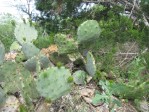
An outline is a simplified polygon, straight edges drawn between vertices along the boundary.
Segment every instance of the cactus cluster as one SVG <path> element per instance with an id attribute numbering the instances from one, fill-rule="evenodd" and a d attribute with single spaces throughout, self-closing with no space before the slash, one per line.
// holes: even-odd
<path id="1" fill-rule="evenodd" d="M 56 44 L 58 47 L 58 53 L 61 54 L 65 54 L 72 53 L 76 51 L 77 51 L 78 47 L 77 43 L 72 39 L 74 38 L 70 38 L 66 36 L 68 35 L 60 34 L 56 34 L 54 38 L 54 40 Z"/>
<path id="2" fill-rule="evenodd" d="M 37 71 L 37 66 L 39 60 L 39 64 L 41 65 L 39 65 L 41 69 L 44 69 L 50 67 L 48 66 L 53 66 L 49 59 L 45 56 L 43 55 L 37 55 L 39 56 L 34 56 L 26 61 L 24 64 L 25 68 L 30 71 L 33 72 Z"/>
<path id="3" fill-rule="evenodd" d="M 26 57 L 24 58 L 28 60 L 24 63 L 25 68 L 32 72 L 36 71 L 37 67 L 37 63 L 38 61 L 40 62 L 40 66 L 43 70 L 43 68 L 47 68 L 51 63 L 49 59 L 45 56 L 41 55 L 40 51 L 33 43 L 33 39 L 34 41 L 37 37 L 37 33 L 36 29 L 32 27 L 28 24 L 23 23 L 18 25 L 17 25 L 15 29 L 15 37 L 19 43 L 20 45 L 21 43 L 23 55 L 24 56 Z M 19 61 L 20 63 L 20 59 L 19 55 L 16 59 L 17 63 Z"/>
<path id="4" fill-rule="evenodd" d="M 2 83 L 2 85 L 1 85 L 3 89 L 4 93 L 10 93 L 15 94 L 13 93 L 19 92 L 24 96 L 28 97 L 29 100 L 30 98 L 30 100 L 38 97 L 38 93 L 36 87 L 35 82 L 32 76 L 29 71 L 24 68 L 22 64 L 20 64 L 13 62 L 7 61 L 9 62 L 5 62 L 1 67 L 0 65 L 0 83 Z"/>
<path id="5" fill-rule="evenodd" d="M 0 65 L 3 63 L 5 54 L 5 49 L 3 44 L 0 40 Z"/>
<path id="6" fill-rule="evenodd" d="M 27 61 L 23 63 L 24 67 L 22 64 L 13 62 L 7 62 L 0 66 L 0 83 L 3 82 L 2 88 L 3 87 L 4 88 L 4 92 L 8 93 L 9 92 L 14 93 L 18 91 L 21 91 L 21 93 L 24 97 L 27 102 L 31 99 L 36 97 L 37 98 L 38 97 L 38 93 L 42 96 L 53 101 L 59 98 L 69 92 L 70 92 L 73 82 L 72 84 L 72 79 L 74 79 L 75 84 L 85 84 L 86 73 L 85 72 L 80 70 L 75 72 L 72 77 L 70 71 L 64 67 L 53 67 L 52 64 L 48 58 L 40 53 L 40 50 L 34 46 L 33 41 L 33 40 L 37 38 L 37 32 L 34 28 L 27 24 L 20 24 L 16 26 L 15 31 L 15 37 L 18 42 L 18 45 L 16 41 L 12 45 L 11 50 L 18 50 L 19 46 L 21 45 L 23 54 L 17 55 L 19 56 L 15 58 L 17 62 L 21 62 L 22 59 L 26 59 Z M 61 34 L 59 34 L 55 35 L 54 40 L 58 47 L 58 55 L 62 60 L 62 58 L 68 54 L 74 53 L 74 52 L 78 51 L 78 43 L 84 42 L 90 39 L 94 39 L 99 36 L 100 32 L 100 29 L 97 22 L 93 20 L 88 20 L 79 26 L 78 31 L 78 38 L 76 42 L 72 38 L 68 38 L 67 35 Z M 95 74 L 96 70 L 95 61 L 91 52 L 89 52 L 88 51 L 86 60 L 85 67 L 88 73 L 92 76 Z M 0 64 L 2 64 L 4 59 L 5 51 L 5 49 L 2 43 L 0 41 Z M 39 75 L 37 76 L 37 80 L 35 84 L 35 82 L 29 71 L 33 72 L 38 71 Z M 38 67 L 46 70 L 37 71 Z M 65 57 L 64 57 L 65 61 L 70 61 Z M 4 95 L 0 92 L 0 97 Z M 54 56 L 53 54 L 54 58 L 56 58 L 55 54 Z"/>
<path id="7" fill-rule="evenodd" d="M 69 70 L 64 68 L 65 67 L 59 67 L 61 68 L 56 67 L 53 67 L 49 68 L 45 70 L 40 73 L 37 79 L 37 89 L 41 95 L 42 96 L 52 101 L 53 101 L 68 93 L 71 89 L 72 84 L 73 83 L 69 82 L 69 78 L 71 77 L 71 74 Z"/>
<path id="8" fill-rule="evenodd" d="M 101 30 L 97 21 L 93 20 L 88 20 L 84 22 L 79 26 L 77 33 L 77 40 L 80 44 L 81 43 L 95 39 L 99 37 Z"/>

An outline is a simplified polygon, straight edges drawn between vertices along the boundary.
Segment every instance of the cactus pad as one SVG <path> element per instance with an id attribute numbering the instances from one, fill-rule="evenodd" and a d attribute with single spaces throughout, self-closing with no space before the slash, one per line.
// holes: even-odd
<path id="1" fill-rule="evenodd" d="M 4 60 L 5 53 L 5 49 L 3 44 L 0 40 L 0 64 L 2 64 Z"/>
<path id="2" fill-rule="evenodd" d="M 71 74 L 69 70 L 64 68 L 65 67 L 56 68 L 58 67 L 53 67 L 49 68 L 40 73 L 37 80 L 37 89 L 41 95 L 42 96 L 46 98 L 51 100 L 51 101 L 55 100 L 68 93 L 71 89 L 71 87 L 72 83 L 69 83 L 68 80 L 71 76 Z"/>
<path id="3" fill-rule="evenodd" d="M 79 26 L 77 33 L 77 37 L 78 35 L 77 41 L 80 43 L 87 41 L 89 41 L 95 39 L 99 37 L 101 31 L 97 21 L 93 20 L 88 20 L 84 22 Z"/>
<path id="4" fill-rule="evenodd" d="M 10 49 L 10 51 L 21 51 L 21 46 L 17 43 L 19 42 L 15 41 L 11 44 Z"/>
<path id="5" fill-rule="evenodd" d="M 61 34 L 56 34 L 54 38 L 54 40 L 56 44 L 58 47 L 58 53 L 61 54 L 65 54 L 72 53 L 76 51 L 77 51 L 78 47 L 77 43 L 71 38 L 68 38 L 67 35 Z"/>
<path id="6" fill-rule="evenodd" d="M 91 52 L 88 52 L 87 55 L 85 66 L 86 69 L 89 74 L 89 75 L 94 76 L 96 72 L 96 69 L 95 60 Z"/>
<path id="7" fill-rule="evenodd" d="M 4 63 L 1 67 L 0 65 L 0 82 L 3 82 L 4 86 L 3 87 L 6 93 L 7 92 L 14 93 L 20 90 L 21 86 L 21 85 L 23 82 L 24 79 L 25 81 L 27 77 L 28 78 L 30 76 L 31 76 L 29 72 L 30 71 L 25 70 L 25 68 L 20 64 L 13 62 L 8 62 Z"/>
<path id="8" fill-rule="evenodd" d="M 25 61 L 26 61 L 26 59 L 23 53 L 24 52 L 21 52 L 17 54 L 15 58 L 15 62 L 19 63 Z"/>
<path id="9" fill-rule="evenodd" d="M 31 25 L 27 24 L 21 23 L 23 24 L 18 24 L 16 27 L 14 33 L 15 31 L 14 35 L 15 33 L 15 37 L 20 44 L 26 43 L 30 43 L 34 40 L 36 40 L 37 36 L 37 32 L 35 28 L 30 26 Z"/>
<path id="10" fill-rule="evenodd" d="M 31 72 L 33 72 L 37 71 L 37 66 L 39 60 L 39 65 L 41 69 L 44 69 L 50 67 L 48 66 L 53 66 L 53 65 L 47 57 L 43 55 L 37 55 L 39 56 L 35 56 L 27 60 L 24 64 L 25 68 Z"/>
<path id="11" fill-rule="evenodd" d="M 37 60 L 35 56 L 29 59 L 24 63 L 24 67 L 31 72 L 35 72 L 36 70 Z"/>
<path id="12" fill-rule="evenodd" d="M 31 43 L 24 43 L 22 46 L 22 50 L 26 58 L 29 59 L 34 56 L 38 55 L 40 51 L 40 50 Z"/>
<path id="13" fill-rule="evenodd" d="M 76 84 L 85 84 L 86 82 L 85 81 L 86 75 L 85 71 L 79 70 L 77 71 L 73 74 L 73 79 Z"/>
<path id="14" fill-rule="evenodd" d="M 40 63 L 41 69 L 48 68 L 48 67 L 53 65 L 48 58 L 49 57 L 47 57 L 43 55 L 41 55 L 39 59 L 40 61 Z"/>

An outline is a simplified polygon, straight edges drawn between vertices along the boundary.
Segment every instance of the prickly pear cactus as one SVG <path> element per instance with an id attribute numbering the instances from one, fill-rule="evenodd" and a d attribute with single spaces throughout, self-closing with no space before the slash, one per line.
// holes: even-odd
<path id="1" fill-rule="evenodd" d="M 50 67 L 48 66 L 53 66 L 53 65 L 48 58 L 49 57 L 47 57 L 43 55 L 42 54 L 39 58 L 40 64 L 41 69 L 44 69 Z"/>
<path id="2" fill-rule="evenodd" d="M 64 68 L 65 67 L 56 68 L 58 67 L 53 67 L 49 68 L 40 73 L 37 79 L 37 89 L 41 95 L 42 96 L 53 101 L 68 93 L 69 92 L 70 92 L 72 84 L 73 83 L 69 82 L 69 78 L 71 77 L 71 74 L 69 70 Z"/>
<path id="3" fill-rule="evenodd" d="M 24 80 L 28 77 L 30 76 L 29 70 L 28 72 L 21 64 L 20 64 L 13 62 L 6 62 L 1 66 L 0 67 L 0 82 L 3 82 L 3 85 L 2 85 L 6 93 L 7 92 L 14 93 L 20 90 L 21 86 L 21 84 L 23 81 Z"/>
<path id="4" fill-rule="evenodd" d="M 0 86 L 2 86 L 5 93 L 10 93 L 14 94 L 16 92 L 20 92 L 23 96 L 26 103 L 30 102 L 34 99 L 38 97 L 38 92 L 36 88 L 36 84 L 33 78 L 33 77 L 28 70 L 25 69 L 22 64 L 20 64 L 13 62 L 6 62 L 1 66 L 0 67 L 0 83 L 2 83 L 2 85 Z M 1 101 L 1 97 L 0 99 Z"/>
<path id="5" fill-rule="evenodd" d="M 48 66 L 53 66 L 53 65 L 47 57 L 43 55 L 37 55 L 39 56 L 35 56 L 29 59 L 24 63 L 24 67 L 31 72 L 36 72 L 37 70 L 37 65 L 38 63 L 37 62 L 39 61 L 39 65 L 41 69 L 44 69 L 50 67 Z"/>
<path id="6" fill-rule="evenodd" d="M 147 97 L 149 92 L 149 80 L 148 82 L 144 82 L 140 84 L 139 85 L 137 81 L 137 84 L 134 80 L 133 83 L 127 82 L 129 83 L 121 83 L 123 82 L 119 83 L 111 83 L 109 86 L 110 92 L 111 90 L 113 94 L 117 96 L 119 96 L 126 99 L 143 99 L 143 97 Z"/>
<path id="7" fill-rule="evenodd" d="M 36 71 L 37 59 L 35 56 L 29 59 L 24 63 L 24 67 L 31 72 L 35 72 Z"/>
<path id="8" fill-rule="evenodd" d="M 91 52 L 88 52 L 87 55 L 85 66 L 86 70 L 89 74 L 90 76 L 94 76 L 96 72 L 96 69 L 95 60 Z"/>
<path id="9" fill-rule="evenodd" d="M 5 101 L 6 97 L 4 92 L 2 88 L 0 86 L 0 107 Z"/>
<path id="10" fill-rule="evenodd" d="M 77 43 L 71 38 L 68 38 L 67 35 L 61 34 L 56 34 L 54 38 L 54 40 L 56 44 L 58 47 L 58 53 L 61 54 L 65 54 L 72 53 L 76 51 L 77 51 L 78 47 Z"/>
<path id="11" fill-rule="evenodd" d="M 27 60 L 23 52 L 19 52 L 16 56 L 15 58 L 15 62 L 16 62 L 18 63 L 23 62 Z"/>
<path id="12" fill-rule="evenodd" d="M 73 74 L 73 79 L 76 84 L 85 84 L 86 82 L 85 81 L 86 75 L 85 71 L 79 70 L 77 71 Z"/>
<path id="13" fill-rule="evenodd" d="M 10 51 L 21 51 L 21 46 L 17 43 L 19 42 L 15 41 L 11 44 L 10 49 Z"/>
<path id="14" fill-rule="evenodd" d="M 40 51 L 40 50 L 31 43 L 24 43 L 22 46 L 22 50 L 26 58 L 29 59 L 34 56 L 38 55 Z"/>
<path id="15" fill-rule="evenodd" d="M 0 40 L 0 65 L 3 63 L 5 54 L 5 49 L 3 44 Z"/>
<path id="16" fill-rule="evenodd" d="M 26 43 L 30 43 L 37 38 L 37 32 L 35 28 L 30 26 L 29 24 L 21 23 L 22 24 L 18 24 L 16 27 L 14 32 L 15 36 L 15 37 L 20 44 Z"/>
<path id="17" fill-rule="evenodd" d="M 79 26 L 77 33 L 77 37 L 78 36 L 77 40 L 79 43 L 83 43 L 83 42 L 95 39 L 99 37 L 101 30 L 99 26 L 97 21 L 93 20 L 88 20 L 84 22 Z"/>

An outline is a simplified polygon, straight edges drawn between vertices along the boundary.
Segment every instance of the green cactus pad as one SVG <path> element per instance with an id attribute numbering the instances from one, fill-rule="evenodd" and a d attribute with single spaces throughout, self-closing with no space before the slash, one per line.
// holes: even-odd
<path id="1" fill-rule="evenodd" d="M 31 72 L 35 72 L 36 71 L 37 59 L 35 56 L 29 59 L 24 63 L 24 67 Z"/>
<path id="2" fill-rule="evenodd" d="M 38 63 L 37 62 L 39 61 L 39 65 L 41 69 L 44 69 L 50 67 L 48 66 L 53 66 L 53 65 L 47 57 L 43 55 L 37 55 L 39 56 L 35 56 L 29 59 L 24 63 L 24 67 L 31 72 L 33 72 L 37 71 L 37 65 Z"/>
<path id="3" fill-rule="evenodd" d="M 73 79 L 76 84 L 85 84 L 86 82 L 85 81 L 86 75 L 85 71 L 79 70 L 77 71 L 73 74 Z"/>
<path id="4" fill-rule="evenodd" d="M 67 35 L 61 34 L 56 34 L 54 38 L 54 40 L 56 44 L 58 47 L 58 53 L 61 54 L 65 54 L 72 53 L 76 51 L 77 51 L 78 47 L 77 43 L 71 38 L 68 38 Z"/>
<path id="5" fill-rule="evenodd" d="M 41 70 L 42 69 L 48 68 L 48 67 L 53 65 L 48 58 L 49 57 L 47 57 L 43 55 L 41 55 L 39 59 L 40 61 Z"/>
<path id="6" fill-rule="evenodd" d="M 30 76 L 29 70 L 28 72 L 21 64 L 20 64 L 13 62 L 8 62 L 4 63 L 1 67 L 0 65 L 0 82 L 3 82 L 4 84 L 4 86 L 3 87 L 6 92 L 8 92 L 15 93 L 15 92 L 19 91 L 19 90 L 21 87 L 21 83 L 23 83 L 22 81 L 28 77 Z"/>
<path id="7" fill-rule="evenodd" d="M 0 84 L 2 81 L 2 86 L 5 93 L 9 93 L 7 92 L 14 94 L 16 92 L 21 92 L 21 96 L 22 94 L 24 98 L 24 101 L 26 96 L 29 100 L 32 100 L 38 97 L 38 91 L 37 91 L 35 82 L 32 76 L 28 70 L 26 70 L 22 64 L 20 64 L 13 62 L 8 62 L 10 61 L 6 62 L 1 66 L 0 67 Z"/>
<path id="8" fill-rule="evenodd" d="M 21 51 L 21 46 L 17 43 L 19 42 L 15 41 L 11 44 L 10 49 L 10 51 Z"/>
<path id="9" fill-rule="evenodd" d="M 31 25 L 27 24 L 21 23 L 23 24 L 18 24 L 16 27 L 14 33 L 15 31 L 14 35 L 15 33 L 15 37 L 20 44 L 26 43 L 30 43 L 34 40 L 36 40 L 37 36 L 37 32 L 35 28 L 30 26 Z"/>
<path id="10" fill-rule="evenodd" d="M 5 54 L 5 48 L 2 42 L 0 40 L 0 65 L 3 63 Z"/>
<path id="11" fill-rule="evenodd" d="M 6 98 L 5 93 L 1 87 L 0 88 L 0 106 L 5 102 Z"/>
<path id="12" fill-rule="evenodd" d="M 19 63 L 27 60 L 23 53 L 21 52 L 17 54 L 15 58 L 15 62 Z"/>
<path id="13" fill-rule="evenodd" d="M 89 74 L 90 76 L 94 76 L 96 72 L 96 69 L 95 60 L 91 52 L 88 52 L 87 55 L 85 66 L 86 70 Z"/>
<path id="14" fill-rule="evenodd" d="M 37 89 L 41 95 L 42 96 L 46 98 L 47 99 L 51 99 L 49 100 L 53 101 L 68 93 L 71 89 L 72 83 L 69 83 L 68 80 L 71 75 L 70 71 L 69 70 L 64 68 L 64 67 L 59 68 L 57 67 L 53 67 L 49 68 L 40 73 L 37 79 Z"/>
<path id="15" fill-rule="evenodd" d="M 77 37 L 78 36 L 77 40 L 79 43 L 83 43 L 83 42 L 95 39 L 99 37 L 101 30 L 99 26 L 97 21 L 93 20 L 88 20 L 84 22 L 79 26 L 77 33 Z"/>
<path id="16" fill-rule="evenodd" d="M 40 50 L 31 43 L 24 43 L 22 46 L 22 50 L 26 58 L 29 59 L 34 56 L 38 55 L 40 51 Z"/>

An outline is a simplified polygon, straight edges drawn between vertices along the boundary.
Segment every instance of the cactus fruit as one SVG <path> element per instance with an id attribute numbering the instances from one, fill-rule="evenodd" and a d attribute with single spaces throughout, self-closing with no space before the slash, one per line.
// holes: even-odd
<path id="1" fill-rule="evenodd" d="M 50 100 L 53 101 L 68 93 L 71 89 L 72 84 L 73 83 L 69 82 L 69 78 L 71 77 L 71 74 L 69 70 L 64 68 L 65 67 L 59 67 L 61 68 L 56 67 L 53 67 L 49 68 L 45 70 L 40 73 L 37 79 L 37 89 L 41 95 L 41 96 L 45 97 L 45 98 Z"/>
<path id="2" fill-rule="evenodd" d="M 3 44 L 0 40 L 0 65 L 3 63 L 5 54 L 5 49 Z"/>
<path id="3" fill-rule="evenodd" d="M 91 52 L 88 52 L 87 55 L 85 66 L 86 70 L 90 76 L 94 76 L 96 72 L 96 69 L 95 60 Z"/>
<path id="4" fill-rule="evenodd" d="M 37 36 L 37 32 L 35 28 L 30 26 L 29 24 L 21 23 L 23 24 L 18 24 L 16 27 L 14 32 L 15 36 L 15 37 L 20 44 L 26 43 L 30 43 L 34 40 L 36 40 Z"/>
<path id="5" fill-rule="evenodd" d="M 97 21 L 93 20 L 88 20 L 84 22 L 79 26 L 77 33 L 77 37 L 78 35 L 77 40 L 79 43 L 79 44 L 85 42 L 85 41 L 89 41 L 95 39 L 99 37 L 101 30 L 99 26 Z"/>
<path id="6" fill-rule="evenodd" d="M 72 53 L 76 51 L 77 51 L 78 47 L 77 43 L 71 38 L 68 38 L 67 35 L 61 34 L 56 34 L 54 38 L 54 40 L 56 44 L 58 47 L 58 53 L 61 54 L 65 54 Z"/>
<path id="7" fill-rule="evenodd" d="M 86 82 L 85 81 L 86 75 L 85 71 L 79 70 L 73 73 L 73 79 L 76 84 L 85 84 Z"/>
<path id="8" fill-rule="evenodd" d="M 40 50 L 31 43 L 24 43 L 22 46 L 22 50 L 26 58 L 29 59 L 34 56 L 38 55 L 40 51 Z"/>

